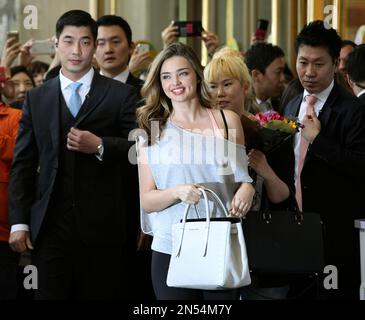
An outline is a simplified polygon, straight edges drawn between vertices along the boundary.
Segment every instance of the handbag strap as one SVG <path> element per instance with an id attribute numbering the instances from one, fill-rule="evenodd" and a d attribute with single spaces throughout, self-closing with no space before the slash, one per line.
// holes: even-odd
<path id="1" fill-rule="evenodd" d="M 229 217 L 230 215 L 222 201 L 219 197 L 213 190 L 206 188 L 199 187 L 198 190 L 200 190 L 203 197 L 207 196 L 207 192 L 209 194 L 214 201 L 220 208 L 226 217 Z M 186 215 L 186 220 L 189 211 L 190 205 L 188 203 L 185 209 L 183 217 Z M 196 205 L 194 205 L 195 212 L 197 217 L 200 218 L 199 212 L 198 211 Z M 208 206 L 206 205 L 205 207 L 206 215 L 210 215 L 210 211 Z"/>
<path id="2" fill-rule="evenodd" d="M 199 187 L 198 190 L 200 190 L 202 195 L 204 199 L 206 215 L 206 222 L 204 230 L 205 230 L 205 241 L 204 248 L 203 257 L 206 256 L 207 252 L 209 235 L 210 225 L 210 216 L 209 203 L 207 193 L 211 195 L 214 200 L 221 208 L 228 218 L 229 214 L 223 203 L 217 194 L 213 191 L 209 189 Z M 179 242 L 179 248 L 177 251 L 176 257 L 180 255 L 184 236 L 186 224 L 186 222 L 189 211 L 191 205 L 187 204 L 184 212 L 182 224 L 182 230 Z"/>
<path id="3" fill-rule="evenodd" d="M 229 139 L 228 132 L 228 127 L 225 115 L 223 110 L 221 108 L 220 111 L 224 124 L 225 130 L 225 139 L 229 140 L 227 139 Z"/>
<path id="4" fill-rule="evenodd" d="M 296 222 L 300 224 L 304 219 L 303 212 L 301 212 L 299 208 L 295 198 L 292 193 L 291 191 L 288 199 L 292 205 L 293 209 L 293 215 Z M 262 213 L 263 211 L 263 216 L 264 220 L 269 220 L 271 219 L 270 208 L 268 198 L 266 194 L 264 195 L 262 195 L 263 200 L 263 208 Z"/>
<path id="5" fill-rule="evenodd" d="M 210 219 L 209 204 L 207 195 L 204 189 L 202 188 L 198 188 L 202 193 L 204 200 L 206 212 L 206 216 L 205 233 L 205 243 L 204 248 L 203 257 L 206 256 L 207 252 L 208 243 L 210 226 Z M 179 242 L 179 248 L 176 255 L 177 257 L 180 256 L 183 240 L 185 232 L 186 223 L 188 212 L 189 212 L 190 204 L 187 204 L 187 205 L 184 212 L 182 230 Z"/>

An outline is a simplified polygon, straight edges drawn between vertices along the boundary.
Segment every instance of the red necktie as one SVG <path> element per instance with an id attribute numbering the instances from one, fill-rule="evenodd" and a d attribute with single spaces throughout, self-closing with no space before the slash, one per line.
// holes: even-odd
<path id="1" fill-rule="evenodd" d="M 296 183 L 296 198 L 300 211 L 302 211 L 302 200 L 301 179 L 301 173 L 303 166 L 304 161 L 308 147 L 309 144 L 307 140 L 302 136 L 301 136 L 298 164 L 298 169 Z M 314 106 L 316 102 L 318 99 L 314 96 L 307 95 L 305 99 L 306 99 L 307 104 L 306 115 L 310 115 L 314 113 L 315 111 Z"/>

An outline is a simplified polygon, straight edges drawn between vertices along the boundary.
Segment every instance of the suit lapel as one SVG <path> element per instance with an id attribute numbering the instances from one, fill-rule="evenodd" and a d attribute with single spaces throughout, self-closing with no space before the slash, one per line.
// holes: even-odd
<path id="1" fill-rule="evenodd" d="M 90 90 L 86 97 L 84 109 L 84 113 L 78 118 L 75 124 L 75 127 L 78 127 L 80 123 L 86 120 L 92 112 L 98 107 L 103 100 L 106 95 L 108 91 L 110 86 L 109 81 L 105 81 L 105 78 L 100 75 L 95 71 L 94 77 L 91 86 Z"/>
<path id="2" fill-rule="evenodd" d="M 322 126 L 326 126 L 330 118 L 332 111 L 332 109 L 339 94 L 339 89 L 336 83 L 335 83 L 333 88 L 324 105 L 318 116 L 318 118 L 320 121 Z"/>
<path id="3" fill-rule="evenodd" d="M 44 110 L 44 114 L 49 115 L 49 129 L 51 133 L 52 142 L 54 149 L 57 154 L 59 149 L 60 123 L 60 94 L 61 94 L 59 77 L 49 80 L 45 85 L 44 89 L 44 93 L 42 97 L 42 105 L 48 110 Z M 49 109 L 54 106 L 53 112 L 49 112 Z"/>
<path id="4" fill-rule="evenodd" d="M 290 117 L 297 118 L 298 116 L 301 103 L 301 100 L 303 96 L 303 94 L 300 94 L 292 100 L 292 103 L 290 103 L 285 111 L 285 115 L 286 117 Z"/>

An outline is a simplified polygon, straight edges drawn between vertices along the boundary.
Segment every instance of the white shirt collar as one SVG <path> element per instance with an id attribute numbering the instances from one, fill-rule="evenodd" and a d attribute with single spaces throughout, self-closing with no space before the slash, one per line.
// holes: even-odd
<path id="1" fill-rule="evenodd" d="M 359 97 L 363 94 L 365 94 L 365 89 L 361 90 L 357 95 L 357 97 Z"/>
<path id="2" fill-rule="evenodd" d="M 326 89 L 319 93 L 313 94 L 310 93 L 306 90 L 304 90 L 302 101 L 304 101 L 306 97 L 306 96 L 311 95 L 315 96 L 323 104 L 324 104 L 331 92 L 334 86 L 334 79 L 329 86 Z"/>
<path id="3" fill-rule="evenodd" d="M 123 83 L 126 83 L 129 75 L 129 71 L 127 67 L 126 69 L 115 77 L 112 79 L 119 81 Z M 101 71 L 100 70 L 100 74 L 104 76 L 106 75 Z"/>
<path id="4" fill-rule="evenodd" d="M 92 81 L 95 72 L 93 68 L 91 67 L 90 69 L 81 79 L 77 80 L 76 82 L 81 83 L 83 88 L 90 88 L 91 86 Z M 76 81 L 74 81 L 73 81 L 66 77 L 62 74 L 62 67 L 59 74 L 60 79 L 61 89 L 63 91 L 72 83 Z"/>

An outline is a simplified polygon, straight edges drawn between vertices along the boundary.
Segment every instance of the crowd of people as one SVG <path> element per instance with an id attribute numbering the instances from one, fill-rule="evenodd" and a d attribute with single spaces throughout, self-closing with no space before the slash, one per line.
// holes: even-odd
<path id="1" fill-rule="evenodd" d="M 177 27 L 172 23 L 161 33 L 164 49 L 154 57 L 148 52 L 140 52 L 132 37 L 132 29 L 126 20 L 118 16 L 106 15 L 95 21 L 86 11 L 72 10 L 63 14 L 56 23 L 55 52 L 51 66 L 35 60 L 31 53 L 32 39 L 23 45 L 11 37 L 5 44 L 0 65 L 5 68 L 6 77 L 0 84 L 0 299 L 17 299 L 21 287 L 17 274 L 20 255 L 30 252 L 31 263 L 37 267 L 39 277 L 34 299 L 222 300 L 279 299 L 301 298 L 312 299 L 358 299 L 360 280 L 359 240 L 353 220 L 365 217 L 361 198 L 365 156 L 365 46 L 341 39 L 337 32 L 322 21 L 314 21 L 305 26 L 295 39 L 297 79 L 287 66 L 284 51 L 279 47 L 263 41 L 256 41 L 243 53 L 220 45 L 216 34 L 204 30 L 201 37 L 210 57 L 208 64 L 203 67 L 193 49 L 179 42 Z M 323 219 L 325 264 L 338 268 L 338 289 L 328 290 L 305 275 L 295 276 L 253 273 L 251 286 L 229 290 L 197 290 L 167 287 L 166 280 L 172 248 L 171 226 L 181 220 L 186 204 L 200 205 L 200 186 L 216 191 L 234 218 L 267 208 L 319 213 Z M 301 128 L 287 141 L 271 152 L 250 147 L 252 136 L 248 123 L 257 122 L 255 114 L 273 112 L 298 119 Z M 212 155 L 210 146 L 221 144 L 227 146 L 233 153 Z M 196 162 L 194 141 L 199 141 L 201 160 Z M 224 171 L 222 162 L 232 164 L 233 170 Z M 136 151 L 138 165 L 131 161 Z M 20 64 L 13 66 L 18 56 Z M 216 210 L 216 218 L 223 214 Z"/>

